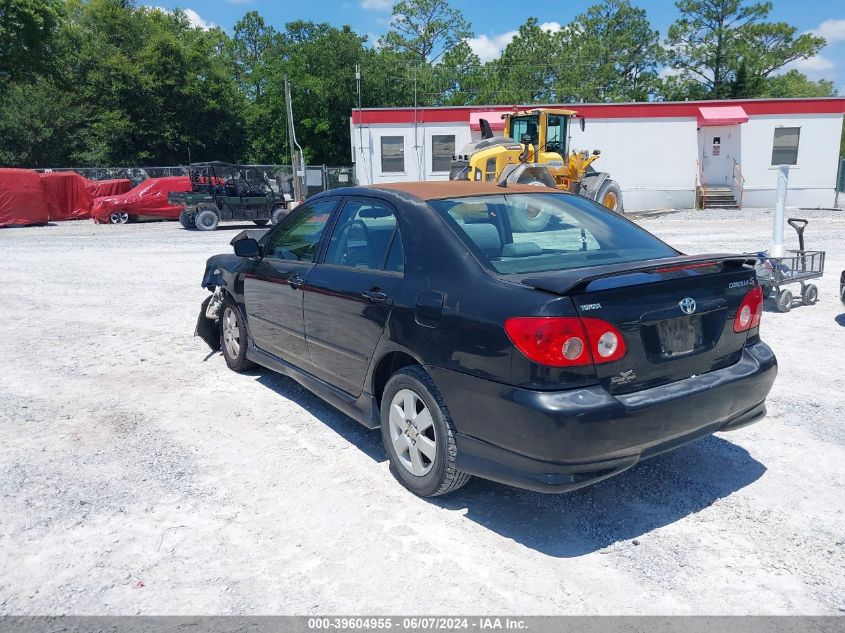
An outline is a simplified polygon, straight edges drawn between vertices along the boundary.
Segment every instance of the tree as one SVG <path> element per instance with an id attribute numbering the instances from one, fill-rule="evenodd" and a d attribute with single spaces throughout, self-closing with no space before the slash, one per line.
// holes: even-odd
<path id="1" fill-rule="evenodd" d="M 819 97 L 827 97 L 836 96 L 837 92 L 832 81 L 823 80 L 812 81 L 798 71 L 793 69 L 784 74 L 770 77 L 766 81 L 757 96 L 761 97 L 774 98 Z"/>
<path id="2" fill-rule="evenodd" d="M 460 11 L 450 7 L 447 0 L 402 0 L 392 8 L 391 29 L 379 42 L 382 47 L 392 51 L 412 53 L 417 63 L 436 62 L 444 53 L 472 35 L 469 24 L 464 18 Z"/>
<path id="3" fill-rule="evenodd" d="M 570 59 L 571 72 L 565 74 L 570 85 L 556 87 L 558 93 L 567 95 L 570 100 L 605 101 L 628 101 L 647 100 L 657 86 L 657 71 L 662 55 L 658 32 L 651 28 L 645 10 L 633 7 L 627 0 L 606 0 L 600 4 L 589 7 L 584 13 L 576 17 L 572 25 L 560 32 L 565 41 L 564 56 Z"/>
<path id="4" fill-rule="evenodd" d="M 432 100 L 435 105 L 468 105 L 479 102 L 480 93 L 487 77 L 479 58 L 472 50 L 466 42 L 462 41 L 443 55 L 442 62 L 433 67 L 433 84 L 436 92 L 432 95 Z"/>
<path id="5" fill-rule="evenodd" d="M 285 74 L 290 80 L 297 139 L 304 151 L 307 162 L 339 165 L 348 164 L 350 159 L 349 114 L 357 104 L 355 77 L 355 64 L 362 64 L 367 56 L 366 37 L 358 35 L 347 26 L 336 28 L 329 25 L 298 21 L 287 25 L 283 37 L 282 56 L 273 71 L 275 87 L 282 90 Z"/>
<path id="6" fill-rule="evenodd" d="M 62 2 L 58 0 L 0 0 L 0 81 L 7 81 L 31 77 L 36 72 L 41 70 L 53 47 L 53 38 L 60 24 Z"/>
<path id="7" fill-rule="evenodd" d="M 284 37 L 271 26 L 266 25 L 262 17 L 255 11 L 251 11 L 235 24 L 232 38 L 226 44 L 240 92 L 245 99 L 244 117 L 246 125 L 247 149 L 244 159 L 254 163 L 274 163 L 288 159 L 286 123 L 280 130 L 279 122 L 286 122 L 286 115 L 283 89 L 273 75 L 284 44 Z"/>
<path id="8" fill-rule="evenodd" d="M 682 15 L 669 29 L 666 42 L 669 65 L 678 73 L 679 81 L 699 84 L 708 98 L 727 97 L 741 65 L 745 62 L 746 84 L 749 78 L 755 80 L 765 78 L 791 61 L 807 58 L 817 53 L 826 43 L 823 39 L 807 34 L 795 38 L 795 28 L 783 23 L 764 23 L 772 7 L 770 2 L 747 4 L 740 0 L 677 0 L 676 5 Z"/>
<path id="9" fill-rule="evenodd" d="M 499 58 L 488 64 L 491 77 L 488 85 L 482 93 L 482 98 L 489 103 L 520 103 L 543 102 L 550 103 L 565 99 L 565 95 L 558 95 L 563 85 L 565 91 L 573 83 L 564 76 L 571 64 L 564 58 L 561 36 L 547 29 L 543 29 L 536 18 L 529 18 L 506 47 Z"/>
<path id="10" fill-rule="evenodd" d="M 224 54 L 226 34 L 219 30 L 206 31 L 192 27 L 185 14 L 135 6 L 130 2 L 119 0 L 93 0 L 67 3 L 67 10 L 51 44 L 51 66 L 34 79 L 10 83 L 0 99 L 0 157 L 10 165 L 100 165 L 177 164 L 186 162 L 189 150 L 194 159 L 237 159 L 243 154 L 244 102 Z"/>

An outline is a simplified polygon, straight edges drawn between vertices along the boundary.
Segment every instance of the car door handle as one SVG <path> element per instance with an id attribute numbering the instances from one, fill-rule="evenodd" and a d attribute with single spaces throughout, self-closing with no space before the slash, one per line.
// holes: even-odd
<path id="1" fill-rule="evenodd" d="M 301 275 L 295 274 L 288 279 L 288 283 L 292 289 L 296 290 L 300 288 L 304 285 L 305 281 Z"/>
<path id="2" fill-rule="evenodd" d="M 383 303 L 387 301 L 387 294 L 383 292 L 375 290 L 370 290 L 362 292 L 362 296 L 372 303 Z"/>

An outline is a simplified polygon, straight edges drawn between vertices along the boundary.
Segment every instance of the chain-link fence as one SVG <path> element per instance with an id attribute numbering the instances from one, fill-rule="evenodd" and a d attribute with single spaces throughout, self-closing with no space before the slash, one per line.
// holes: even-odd
<path id="1" fill-rule="evenodd" d="M 149 178 L 189 175 L 188 166 L 150 166 L 148 167 L 66 167 L 35 170 L 45 172 L 72 171 L 92 180 L 101 180 L 121 178 L 129 179 L 136 185 Z M 305 182 L 308 196 L 327 190 L 354 185 L 355 181 L 354 168 L 320 165 L 308 165 L 306 169 Z M 257 170 L 265 176 L 271 187 L 278 193 L 293 194 L 293 168 L 289 165 L 240 165 L 240 167 Z"/>

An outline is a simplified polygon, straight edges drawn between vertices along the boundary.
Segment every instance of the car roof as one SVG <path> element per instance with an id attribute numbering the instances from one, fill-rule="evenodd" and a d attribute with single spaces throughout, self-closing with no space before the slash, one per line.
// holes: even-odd
<path id="1" fill-rule="evenodd" d="M 511 184 L 506 187 L 501 187 L 493 182 L 478 182 L 462 180 L 444 181 L 406 182 L 387 183 L 362 187 L 365 189 L 384 190 L 396 192 L 401 192 L 425 201 L 449 198 L 488 195 L 499 195 L 517 193 L 542 193 L 565 194 L 563 191 L 542 186 L 523 184 Z"/>

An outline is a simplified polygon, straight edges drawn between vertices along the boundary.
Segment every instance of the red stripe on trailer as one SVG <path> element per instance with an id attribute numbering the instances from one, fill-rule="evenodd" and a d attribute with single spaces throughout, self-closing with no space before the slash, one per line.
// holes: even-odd
<path id="1" fill-rule="evenodd" d="M 689 118 L 698 119 L 702 107 L 741 107 L 747 115 L 834 114 L 845 114 L 845 98 L 812 98 L 808 99 L 772 99 L 634 103 L 612 104 L 560 104 L 519 106 L 520 110 L 541 107 L 555 107 L 575 110 L 586 118 Z M 514 106 L 485 106 L 481 107 L 466 106 L 460 107 L 425 108 L 392 108 L 352 110 L 352 124 L 408 124 L 419 123 L 469 123 L 472 113 L 499 114 L 514 111 Z"/>

